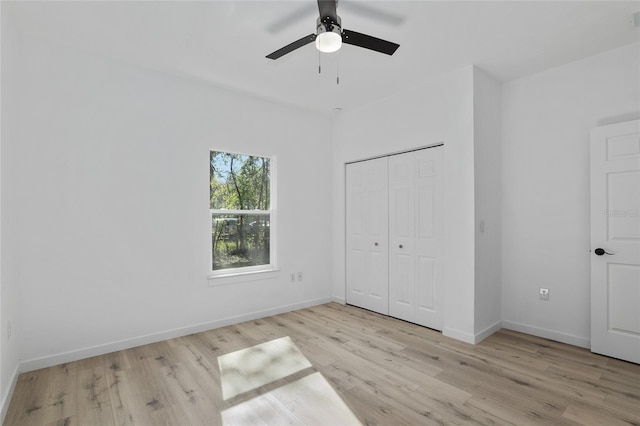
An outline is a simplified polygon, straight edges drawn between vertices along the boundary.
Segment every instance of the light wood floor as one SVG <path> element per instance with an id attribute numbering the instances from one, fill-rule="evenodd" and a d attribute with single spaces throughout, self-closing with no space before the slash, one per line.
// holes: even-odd
<path id="1" fill-rule="evenodd" d="M 506 330 L 502 330 L 475 346 L 445 338 L 438 332 L 356 308 L 332 303 L 49 368 L 21 374 L 6 416 L 5 425 L 154 425 L 220 424 L 223 420 L 237 424 L 323 423 L 323 414 L 334 413 L 340 403 L 365 425 L 448 424 L 640 425 L 640 366 L 593 354 L 587 350 Z M 250 390 L 224 400 L 218 357 L 287 336 L 293 341 L 292 357 L 306 358 L 309 363 L 299 362 L 300 370 Z M 258 355 L 275 345 L 258 346 Z"/>

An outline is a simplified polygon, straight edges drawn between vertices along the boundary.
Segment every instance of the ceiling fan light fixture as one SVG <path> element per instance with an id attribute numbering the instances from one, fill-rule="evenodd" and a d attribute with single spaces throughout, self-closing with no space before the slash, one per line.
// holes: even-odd
<path id="1" fill-rule="evenodd" d="M 341 34 L 334 32 L 323 32 L 318 35 L 315 42 L 318 50 L 324 53 L 330 53 L 335 52 L 341 48 L 342 44 L 342 38 Z"/>

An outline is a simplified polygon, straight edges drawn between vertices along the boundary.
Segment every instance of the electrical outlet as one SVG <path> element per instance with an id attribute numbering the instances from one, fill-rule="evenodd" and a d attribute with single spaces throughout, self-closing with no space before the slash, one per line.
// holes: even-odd
<path id="1" fill-rule="evenodd" d="M 549 290 L 549 289 L 544 288 L 540 288 L 539 292 L 539 296 L 540 300 L 547 301 L 549 301 L 549 295 L 550 297 Z"/>
<path id="2" fill-rule="evenodd" d="M 297 280 L 299 281 L 303 281 L 303 274 L 302 272 L 298 272 L 297 275 Z"/>

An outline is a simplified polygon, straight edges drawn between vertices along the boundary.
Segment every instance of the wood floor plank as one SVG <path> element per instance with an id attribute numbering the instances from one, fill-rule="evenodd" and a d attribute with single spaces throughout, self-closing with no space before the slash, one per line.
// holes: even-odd
<path id="1" fill-rule="evenodd" d="M 217 424 L 218 413 L 216 406 L 209 398 L 206 391 L 205 392 L 188 369 L 179 363 L 160 368 L 160 371 L 167 383 L 167 387 L 186 415 L 191 425 L 200 425 L 204 426 Z"/>
<path id="2" fill-rule="evenodd" d="M 123 370 L 120 366 L 123 364 L 115 363 L 110 363 L 106 377 L 109 388 L 109 394 L 114 423 L 121 426 L 130 426 L 134 425 L 133 415 L 129 407 L 130 403 L 127 399 L 127 389 L 130 385 L 125 382 L 129 378 L 123 373 L 131 368 L 126 368 Z M 123 393 L 123 388 L 125 389 Z"/>
<path id="3" fill-rule="evenodd" d="M 15 413 L 9 418 L 16 424 L 44 424 L 58 421 L 72 416 L 76 409 L 76 369 L 64 363 L 62 365 L 29 373 L 18 381 L 17 387 L 24 385 L 27 391 L 18 397 L 22 399 L 22 409 Z"/>
<path id="4" fill-rule="evenodd" d="M 42 409 L 45 404 L 45 395 L 44 390 L 54 374 L 53 369 L 42 369 L 21 374 L 18 379 L 5 420 L 5 424 L 11 425 L 32 424 L 46 424 L 42 414 Z M 47 422 L 57 421 L 59 419 L 54 419 Z"/>
<path id="5" fill-rule="evenodd" d="M 84 424 L 90 424 L 110 426 L 114 424 L 113 411 L 111 405 L 111 398 L 109 392 L 109 384 L 104 366 L 93 368 L 88 368 L 77 370 L 77 406 L 76 417 L 78 421 Z"/>
<path id="6" fill-rule="evenodd" d="M 65 426 L 106 425 L 219 425 L 360 423 L 370 425 L 458 424 L 467 425 L 640 425 L 640 366 L 591 353 L 584 349 L 508 330 L 500 330 L 478 345 L 471 345 L 445 337 L 439 332 L 358 308 L 332 303 L 181 337 L 49 368 L 20 374 L 3 423 L 8 426 L 55 425 Z M 223 397 L 219 357 L 233 353 L 239 354 L 239 362 L 257 362 L 240 356 L 243 349 L 272 347 L 266 343 L 283 338 L 290 338 L 311 367 L 289 371 L 267 383 L 230 398 Z M 269 359 L 288 355 L 274 352 Z M 234 380 L 244 380 L 244 376 L 236 373 Z M 245 366 L 239 364 L 238 371 L 245 371 Z"/>
<path id="7" fill-rule="evenodd" d="M 123 404 L 131 414 L 134 424 L 142 424 L 146 422 L 152 424 L 179 424 L 184 421 L 186 416 L 164 381 L 159 368 L 168 363 L 164 355 L 167 345 L 163 342 L 139 347 L 128 350 L 129 358 L 132 368 L 122 371 L 122 379 L 120 383 L 120 390 Z"/>
<path id="8" fill-rule="evenodd" d="M 71 416 L 49 423 L 48 423 L 44 426 L 79 426 L 80 424 L 76 421 L 75 416 Z"/>
<path id="9" fill-rule="evenodd" d="M 499 418 L 499 423 L 518 425 L 543 425 L 566 426 L 577 426 L 583 424 L 566 418 L 556 419 L 551 419 L 545 415 L 541 416 L 537 411 L 530 411 L 523 408 L 516 410 L 513 409 L 513 405 L 500 399 L 487 396 L 481 396 L 479 395 L 472 398 L 465 403 L 469 405 L 490 413 Z"/>
<path id="10" fill-rule="evenodd" d="M 618 390 L 624 389 L 625 393 L 633 394 L 640 399 L 640 375 L 638 372 L 634 372 L 622 370 L 615 370 L 607 369 L 603 371 L 602 375 L 598 381 L 600 383 L 606 383 L 610 384 L 610 387 L 614 387 Z"/>
<path id="11" fill-rule="evenodd" d="M 608 396 L 602 404 L 605 408 L 614 410 L 620 413 L 628 413 L 633 417 L 640 418 L 640 397 L 623 395 L 624 396 Z M 635 422 L 640 426 L 640 419 Z"/>
<path id="12" fill-rule="evenodd" d="M 356 387 L 343 393 L 343 398 L 347 404 L 358 417 L 363 424 L 368 426 L 387 425 L 401 425 L 420 424 L 425 422 L 426 418 L 420 419 L 418 415 L 408 412 L 400 407 L 394 406 L 391 401 L 387 400 L 384 395 L 380 396 L 367 391 L 360 387 Z"/>
<path id="13" fill-rule="evenodd" d="M 551 365 L 547 361 L 537 354 L 509 351 L 503 346 L 493 345 L 489 342 L 482 342 L 481 344 L 474 346 L 466 344 L 463 342 L 454 341 L 450 342 L 442 343 L 439 346 L 462 354 L 500 368 L 506 367 L 523 372 L 541 372 L 546 370 Z"/>
<path id="14" fill-rule="evenodd" d="M 583 424 L 606 426 L 619 426 L 640 425 L 640 414 L 637 409 L 635 414 L 631 412 L 622 412 L 617 410 L 604 407 L 596 407 L 586 404 L 575 403 L 568 406 L 562 416 Z"/>
<path id="15" fill-rule="evenodd" d="M 447 370 L 436 377 L 448 382 L 453 385 L 466 388 L 471 387 L 475 396 L 482 396 L 507 402 L 513 406 L 530 413 L 536 418 L 551 420 L 560 417 L 568 405 L 578 400 L 558 391 L 554 386 L 545 382 L 538 376 L 524 374 L 517 370 L 504 369 L 498 374 L 489 374 L 479 371 Z"/>

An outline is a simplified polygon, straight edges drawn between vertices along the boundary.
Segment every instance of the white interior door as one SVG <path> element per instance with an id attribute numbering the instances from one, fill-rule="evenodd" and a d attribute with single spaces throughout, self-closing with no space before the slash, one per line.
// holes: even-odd
<path id="1" fill-rule="evenodd" d="M 350 164 L 346 166 L 346 250 L 346 301 L 351 304 L 388 315 L 388 174 L 387 157 Z"/>
<path id="2" fill-rule="evenodd" d="M 442 238 L 442 146 L 389 157 L 389 315 L 440 330 L 442 329 L 443 319 L 442 256 L 441 252 Z"/>
<path id="3" fill-rule="evenodd" d="M 594 128 L 591 135 L 591 351 L 640 364 L 640 119 L 629 122 Z"/>

